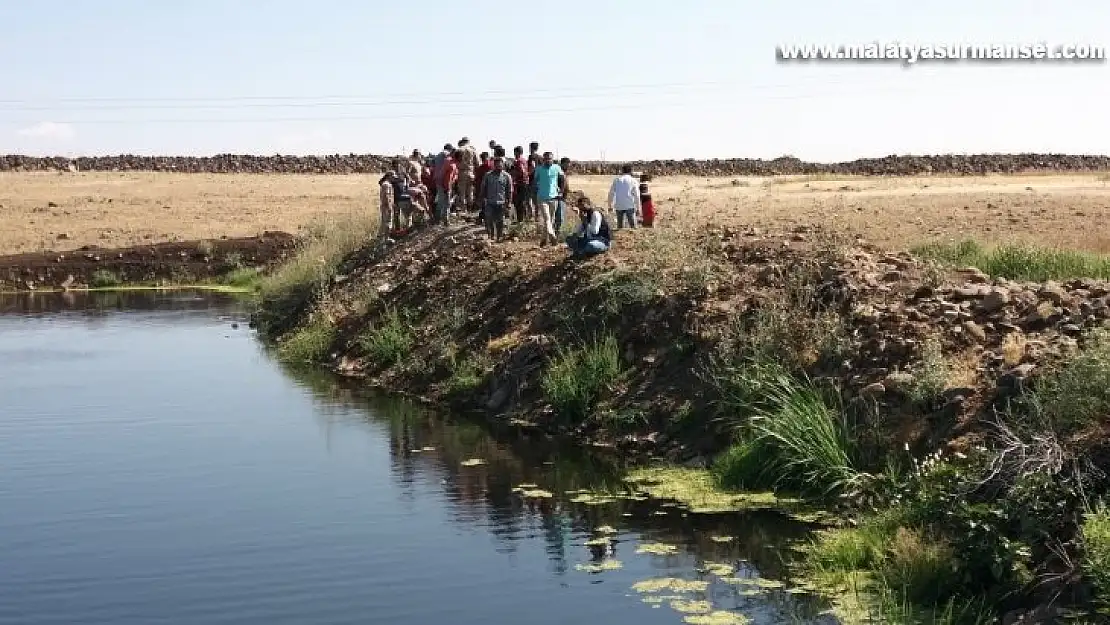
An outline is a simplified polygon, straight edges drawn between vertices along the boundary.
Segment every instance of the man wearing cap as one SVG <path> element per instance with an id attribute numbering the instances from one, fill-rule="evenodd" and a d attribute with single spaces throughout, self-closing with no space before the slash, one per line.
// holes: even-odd
<path id="1" fill-rule="evenodd" d="M 458 187 L 462 209 L 466 211 L 477 208 L 475 204 L 475 194 L 476 170 L 480 163 L 479 156 L 467 137 L 463 137 L 459 142 L 459 150 L 462 154 L 458 164 L 459 170 Z"/>

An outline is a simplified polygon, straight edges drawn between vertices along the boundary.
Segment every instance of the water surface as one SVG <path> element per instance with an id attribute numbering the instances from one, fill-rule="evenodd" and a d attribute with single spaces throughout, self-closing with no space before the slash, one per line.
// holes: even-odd
<path id="1" fill-rule="evenodd" d="M 597 507 L 573 502 L 566 491 L 616 486 L 615 461 L 534 441 L 493 441 L 478 424 L 452 420 L 410 404 L 383 399 L 326 376 L 285 370 L 271 359 L 246 327 L 244 306 L 225 294 L 139 293 L 0 296 L 0 624 L 142 624 L 549 623 L 674 624 L 687 616 L 666 602 L 648 604 L 632 584 L 647 579 L 671 577 L 711 582 L 706 591 L 685 596 L 746 616 L 756 623 L 815 622 L 822 605 L 782 588 L 751 593 L 753 586 L 726 582 L 703 569 L 706 561 L 733 565 L 733 577 L 779 577 L 784 547 L 805 531 L 768 515 L 700 517 L 652 502 L 625 500 Z M 605 524 L 617 530 L 611 550 L 585 546 Z M 513 488 L 527 482 L 554 493 L 552 499 L 525 499 Z M 636 554 L 644 542 L 677 545 L 674 555 Z M 613 560 L 622 568 L 591 573 L 580 567 Z M 462 466 L 470 458 L 486 464 Z"/>

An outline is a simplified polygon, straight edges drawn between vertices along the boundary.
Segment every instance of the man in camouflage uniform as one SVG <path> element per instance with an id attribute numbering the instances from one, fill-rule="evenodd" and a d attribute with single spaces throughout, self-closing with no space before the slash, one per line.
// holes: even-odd
<path id="1" fill-rule="evenodd" d="M 477 152 L 466 136 L 459 140 L 459 150 L 461 154 L 458 165 L 459 169 L 458 188 L 462 210 L 469 211 L 475 208 L 475 183 L 476 171 L 480 160 Z"/>

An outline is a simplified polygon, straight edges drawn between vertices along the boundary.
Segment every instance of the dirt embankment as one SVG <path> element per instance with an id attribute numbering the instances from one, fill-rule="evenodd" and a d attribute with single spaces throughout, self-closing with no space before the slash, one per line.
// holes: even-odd
<path id="1" fill-rule="evenodd" d="M 1110 283 L 1085 280 L 1040 284 L 994 279 L 974 269 L 946 274 L 906 253 L 891 253 L 864 246 L 827 244 L 825 234 L 812 229 L 775 236 L 725 228 L 707 228 L 692 238 L 672 239 L 665 231 L 619 231 L 613 252 L 586 262 L 571 262 L 561 248 L 538 249 L 531 240 L 491 246 L 467 226 L 456 231 L 422 231 L 381 252 L 367 247 L 343 264 L 322 299 L 306 306 L 271 302 L 259 318 L 264 330 L 288 343 L 305 327 L 327 342 L 321 355 L 336 371 L 485 414 L 492 422 L 573 434 L 592 442 L 679 456 L 713 454 L 732 439 L 713 418 L 710 365 L 737 341 L 759 340 L 812 377 L 836 381 L 848 403 L 873 405 L 876 433 L 921 450 L 976 434 L 978 424 L 1037 375 L 1040 369 L 1073 349 L 1087 329 L 1110 326 Z M 575 423 L 556 413 L 544 384 L 545 374 L 560 355 L 602 332 L 615 337 L 626 373 L 605 391 L 591 418 Z M 382 364 L 371 355 L 382 345 L 404 345 L 404 358 Z M 830 352 L 821 345 L 834 337 L 838 345 Z"/>
<path id="2" fill-rule="evenodd" d="M 632 163 L 635 168 L 659 175 L 728 176 L 803 175 L 910 175 L 933 174 L 959 175 L 1008 174 L 1032 171 L 1077 172 L 1110 170 L 1110 156 L 1050 154 L 985 154 L 969 155 L 890 156 L 835 163 L 811 163 L 787 156 L 770 160 L 745 158 L 697 160 L 693 159 L 636 161 Z M 0 171 L 144 171 L 198 173 L 251 173 L 344 174 L 379 172 L 387 168 L 393 156 L 376 155 L 274 156 L 235 155 L 225 154 L 208 157 L 140 156 L 131 155 L 67 158 L 12 155 L 0 157 Z M 584 174 L 617 174 L 621 164 L 581 161 L 572 165 L 572 172 Z"/>
<path id="3" fill-rule="evenodd" d="M 123 248 L 105 249 L 90 245 L 72 251 L 56 252 L 52 251 L 0 256 L 0 290 L 75 289 L 102 286 L 208 282 L 242 268 L 267 268 L 285 259 L 296 247 L 296 238 L 284 232 L 267 232 L 259 236 L 208 240 L 162 243 Z"/>

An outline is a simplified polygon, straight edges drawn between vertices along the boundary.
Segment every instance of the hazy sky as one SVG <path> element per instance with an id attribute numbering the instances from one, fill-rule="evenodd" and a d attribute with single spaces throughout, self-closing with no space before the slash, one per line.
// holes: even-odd
<path id="1" fill-rule="evenodd" d="M 70 0 L 59 2 L 0 1 L 0 153 L 52 154 L 379 153 L 435 148 L 466 134 L 482 147 L 493 136 L 509 147 L 533 139 L 571 158 L 773 157 L 785 154 L 822 161 L 902 153 L 989 152 L 1110 152 L 1110 63 L 975 63 L 902 65 L 898 63 L 778 64 L 774 47 L 781 43 L 847 44 L 877 40 L 925 43 L 1085 43 L 1110 46 L 1110 3 L 1106 0 L 793 0 L 789 1 L 685 0 L 527 2 L 335 0 Z"/>

